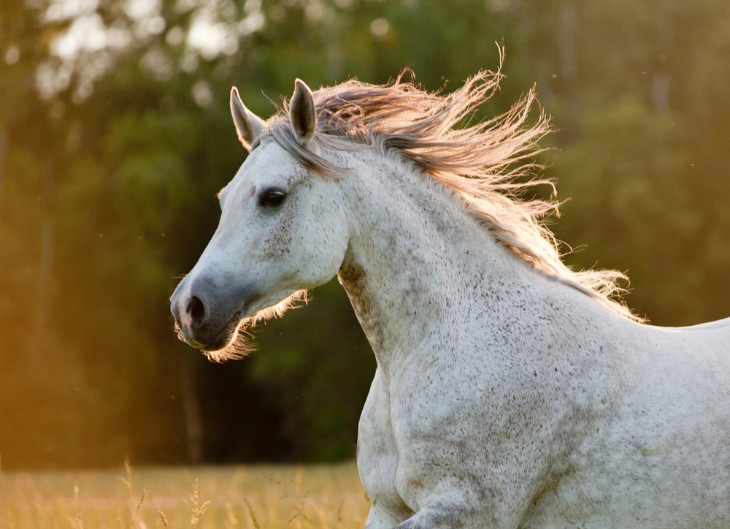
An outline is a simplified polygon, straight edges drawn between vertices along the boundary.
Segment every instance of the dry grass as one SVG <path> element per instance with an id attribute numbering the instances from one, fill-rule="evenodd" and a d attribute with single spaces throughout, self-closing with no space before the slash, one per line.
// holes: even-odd
<path id="1" fill-rule="evenodd" d="M 359 483 L 354 463 L 324 466 L 262 466 L 200 467 L 185 469 L 125 467 L 116 471 L 46 472 L 18 473 L 0 472 L 0 529 L 106 529 L 200 528 L 209 529 L 284 529 L 349 529 L 363 527 L 369 505 Z"/>

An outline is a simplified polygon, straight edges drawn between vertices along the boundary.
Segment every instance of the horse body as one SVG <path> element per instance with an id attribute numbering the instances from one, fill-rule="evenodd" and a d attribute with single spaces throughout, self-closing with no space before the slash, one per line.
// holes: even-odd
<path id="1" fill-rule="evenodd" d="M 730 390 L 724 380 L 730 370 L 730 356 L 727 349 L 730 328 L 726 325 L 703 331 L 662 329 L 632 324 L 620 334 L 606 334 L 606 343 L 623 352 L 623 362 L 616 366 L 620 384 L 614 389 L 615 403 L 610 414 L 580 433 L 581 442 L 568 457 L 573 474 L 569 472 L 560 479 L 542 506 L 538 505 L 532 514 L 532 525 L 525 523 L 526 527 L 563 527 L 554 521 L 558 514 L 567 528 L 569 522 L 581 527 L 725 527 L 730 519 L 730 466 L 727 453 L 730 436 Z M 606 351 L 616 356 L 616 349 Z"/>
<path id="2" fill-rule="evenodd" d="M 535 272 L 493 241 L 478 223 L 463 222 L 463 212 L 438 189 L 429 195 L 409 196 L 410 183 L 398 183 L 397 167 L 378 175 L 370 162 L 367 182 L 357 182 L 356 168 L 347 180 L 361 232 L 352 242 L 339 276 L 375 352 L 379 365 L 361 420 L 358 438 L 358 464 L 364 485 L 374 503 L 367 528 L 390 528 L 410 518 L 405 527 L 450 527 L 457 518 L 464 527 L 488 527 L 484 520 L 493 520 L 495 527 L 693 527 L 703 520 L 706 527 L 724 527 L 730 516 L 730 466 L 727 455 L 730 432 L 730 387 L 722 383 L 730 372 L 730 320 L 697 328 L 669 329 L 641 325 L 614 315 L 577 290 Z M 422 219 L 423 212 L 439 211 L 439 221 Z M 443 488 L 443 499 L 433 493 Z"/>
<path id="3" fill-rule="evenodd" d="M 195 347 L 217 349 L 232 341 L 241 322 L 297 290 L 317 286 L 337 273 L 376 355 L 377 369 L 359 426 L 357 458 L 361 479 L 372 503 L 367 529 L 500 528 L 727 528 L 730 516 L 730 320 L 685 329 L 667 329 L 638 324 L 567 272 L 524 247 L 509 226 L 489 223 L 490 216 L 474 215 L 470 201 L 432 176 L 438 172 L 402 155 L 401 150 L 316 141 L 315 128 L 324 122 L 311 93 L 300 83 L 290 105 L 288 139 L 274 125 L 261 122 L 232 96 L 233 119 L 244 145 L 257 147 L 222 196 L 222 223 L 200 260 L 173 295 L 172 308 L 182 336 Z M 335 166 L 344 168 L 336 177 L 312 174 Z"/>

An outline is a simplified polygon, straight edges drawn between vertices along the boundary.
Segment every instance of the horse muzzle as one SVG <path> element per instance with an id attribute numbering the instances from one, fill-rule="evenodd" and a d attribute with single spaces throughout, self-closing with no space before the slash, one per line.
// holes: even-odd
<path id="1" fill-rule="evenodd" d="M 225 348 L 235 339 L 240 322 L 246 314 L 246 308 L 255 296 L 250 295 L 250 289 L 243 287 L 232 287 L 229 282 L 221 282 L 213 277 L 202 274 L 192 278 L 187 276 L 177 287 L 171 298 L 171 311 L 174 318 L 179 338 L 191 346 L 206 351 L 213 351 Z"/>

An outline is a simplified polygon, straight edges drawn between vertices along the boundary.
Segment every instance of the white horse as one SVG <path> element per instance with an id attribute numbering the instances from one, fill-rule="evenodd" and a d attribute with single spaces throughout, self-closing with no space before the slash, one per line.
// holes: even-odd
<path id="1" fill-rule="evenodd" d="M 378 366 L 360 422 L 357 459 L 361 480 L 372 504 L 367 529 L 506 528 L 730 528 L 730 319 L 689 328 L 662 328 L 645 325 L 609 297 L 618 274 L 611 272 L 572 272 L 562 263 L 554 241 L 539 220 L 554 204 L 518 198 L 533 167 L 529 162 L 536 141 L 548 130 L 544 119 L 526 127 L 532 94 L 499 118 L 457 129 L 497 87 L 499 74 L 480 73 L 451 95 L 426 92 L 400 78 L 385 87 L 351 82 L 313 92 L 300 80 L 287 107 L 266 122 L 248 111 L 233 88 L 230 106 L 239 138 L 250 154 L 220 195 L 221 222 L 199 261 L 172 295 L 172 309 L 181 338 L 218 361 L 242 355 L 237 332 L 256 320 L 280 313 L 295 296 L 338 275 L 375 353 Z"/>

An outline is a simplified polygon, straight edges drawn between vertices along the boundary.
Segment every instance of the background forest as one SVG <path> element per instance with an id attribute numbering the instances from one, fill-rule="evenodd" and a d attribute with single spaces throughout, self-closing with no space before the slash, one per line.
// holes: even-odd
<path id="1" fill-rule="evenodd" d="M 657 325 L 684 325 L 730 316 L 730 174 L 727 160 L 730 149 L 730 3 L 725 0 L 544 0 L 371 0 L 21 0 L 0 2 L 0 455 L 3 469 L 117 465 L 128 457 L 135 465 L 246 461 L 334 460 L 354 457 L 357 420 L 374 370 L 374 359 L 337 283 L 315 290 L 312 303 L 256 331 L 258 351 L 244 361 L 215 366 L 175 339 L 167 300 L 179 277 L 192 267 L 218 222 L 215 192 L 231 178 L 245 157 L 230 121 L 227 102 L 230 85 L 237 85 L 247 106 L 266 118 L 299 76 L 313 87 L 355 77 L 374 84 L 387 81 L 408 66 L 425 88 L 450 90 L 479 69 L 499 66 L 498 42 L 506 48 L 503 87 L 485 109 L 485 116 L 504 111 L 533 85 L 557 132 L 545 140 L 547 175 L 557 179 L 563 214 L 552 226 L 561 240 L 578 249 L 566 258 L 572 266 L 626 270 L 633 282 L 628 304 Z"/>

